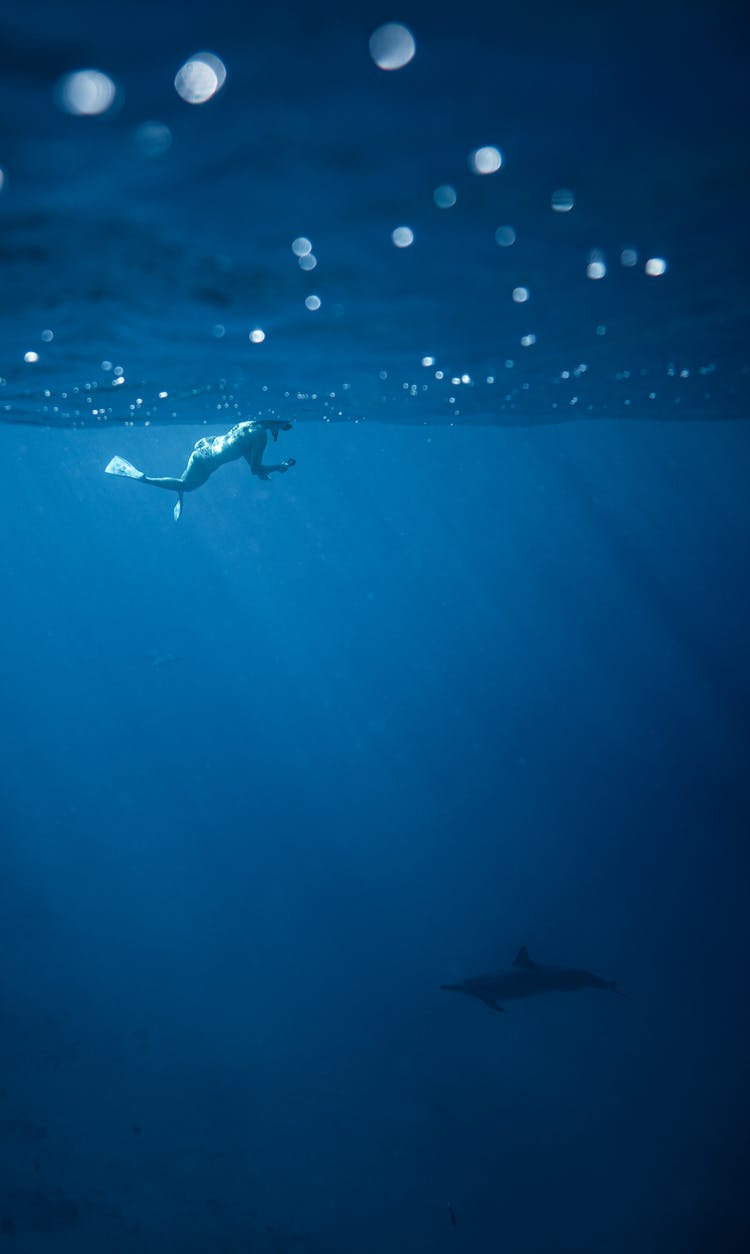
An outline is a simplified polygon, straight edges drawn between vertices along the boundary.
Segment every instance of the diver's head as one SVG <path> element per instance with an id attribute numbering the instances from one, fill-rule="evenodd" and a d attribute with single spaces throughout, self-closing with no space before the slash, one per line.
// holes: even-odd
<path id="1" fill-rule="evenodd" d="M 270 430 L 274 441 L 278 440 L 278 435 L 279 431 L 286 431 L 291 430 L 293 424 L 289 421 L 283 420 L 261 420 L 260 425 L 265 429 Z"/>

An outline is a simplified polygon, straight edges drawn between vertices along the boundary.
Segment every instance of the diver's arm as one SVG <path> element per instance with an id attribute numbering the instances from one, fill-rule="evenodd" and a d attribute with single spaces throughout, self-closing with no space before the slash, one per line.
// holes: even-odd
<path id="1" fill-rule="evenodd" d="M 267 480 L 272 472 L 284 473 L 296 463 L 294 458 L 290 458 L 283 462 L 278 464 L 267 465 L 262 463 L 262 461 L 255 461 L 252 453 L 247 453 L 245 457 L 253 474 L 262 479 Z"/>
<path id="2" fill-rule="evenodd" d="M 253 474 L 261 478 L 267 478 L 267 468 L 263 466 L 262 459 L 268 440 L 266 431 L 262 429 L 256 429 L 253 433 L 249 448 L 244 455 Z"/>
<path id="3" fill-rule="evenodd" d="M 264 465 L 262 459 L 268 440 L 266 429 L 254 432 L 249 450 L 244 455 L 253 474 L 262 479 L 268 479 L 272 472 L 285 473 L 288 468 L 296 463 L 293 458 L 278 464 Z"/>

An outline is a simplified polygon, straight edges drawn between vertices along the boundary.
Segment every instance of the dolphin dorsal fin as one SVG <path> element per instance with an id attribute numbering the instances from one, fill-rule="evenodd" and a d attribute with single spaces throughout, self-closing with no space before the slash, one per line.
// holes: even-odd
<path id="1" fill-rule="evenodd" d="M 520 949 L 513 963 L 514 966 L 519 967 L 531 967 L 534 965 L 530 957 L 526 946 L 524 944 Z"/>

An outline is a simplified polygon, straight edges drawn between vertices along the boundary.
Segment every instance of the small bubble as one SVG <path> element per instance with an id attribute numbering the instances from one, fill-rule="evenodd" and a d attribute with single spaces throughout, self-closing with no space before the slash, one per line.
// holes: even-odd
<path id="1" fill-rule="evenodd" d="M 434 190 L 433 195 L 434 202 L 437 207 L 444 209 L 452 207 L 456 204 L 457 196 L 455 189 L 449 185 L 441 185 Z"/>
<path id="2" fill-rule="evenodd" d="M 292 251 L 297 257 L 303 257 L 309 254 L 312 249 L 312 243 L 307 237 L 296 237 L 291 245 Z"/>
<path id="3" fill-rule="evenodd" d="M 222 324 L 215 324 L 212 328 L 212 335 L 216 338 L 223 338 L 226 332 L 226 327 Z"/>
<path id="4" fill-rule="evenodd" d="M 435 358 L 431 356 L 426 356 L 421 359 L 421 363 L 423 367 L 433 367 Z"/>
<path id="5" fill-rule="evenodd" d="M 84 69 L 67 74 L 58 82 L 55 94 L 58 105 L 62 110 L 75 116 L 96 115 L 106 112 L 114 102 L 116 94 L 115 84 L 109 76 L 95 69 Z"/>
<path id="6" fill-rule="evenodd" d="M 313 253 L 308 253 L 298 258 L 298 266 L 304 271 L 311 271 L 317 266 L 317 259 Z"/>
<path id="7" fill-rule="evenodd" d="M 140 155 L 146 158 L 156 158 L 164 154 L 172 144 L 172 134 L 170 129 L 166 124 L 155 121 L 147 121 L 138 126 L 134 133 L 134 142 L 136 149 Z"/>
<path id="8" fill-rule="evenodd" d="M 587 277 L 593 280 L 602 279 L 606 274 L 606 264 L 602 261 L 592 261 L 587 264 L 586 271 Z"/>
<path id="9" fill-rule="evenodd" d="M 39 354 L 34 351 L 27 351 L 24 355 L 24 361 L 27 363 L 35 363 L 39 361 Z"/>
<path id="10" fill-rule="evenodd" d="M 46 329 L 42 331 L 41 336 L 42 341 L 47 343 L 51 342 L 54 338 L 54 333 L 51 329 Z"/>
<path id="11" fill-rule="evenodd" d="M 536 335 L 532 333 L 522 336 L 520 343 L 523 347 L 527 347 L 531 346 L 535 344 L 537 339 Z"/>
<path id="12" fill-rule="evenodd" d="M 259 328 L 254 328 L 249 334 L 249 338 L 252 343 L 257 344 L 262 343 L 266 337 L 265 332 Z"/>
<path id="13" fill-rule="evenodd" d="M 575 201 L 573 192 L 569 189 L 561 188 L 553 192 L 551 198 L 551 207 L 556 212 L 563 213 L 571 211 L 574 206 Z"/>
<path id="14" fill-rule="evenodd" d="M 486 175 L 499 171 L 503 163 L 502 153 L 495 146 L 483 146 L 470 153 L 468 160 L 469 167 L 475 174 Z"/>
<path id="15" fill-rule="evenodd" d="M 321 307 L 321 300 L 319 296 L 312 294 L 305 298 L 305 305 L 308 310 L 315 311 Z"/>
<path id="16" fill-rule="evenodd" d="M 514 244 L 516 237 L 516 232 L 514 228 L 506 225 L 498 228 L 495 233 L 495 239 L 498 245 L 502 247 L 508 247 Z"/>
<path id="17" fill-rule="evenodd" d="M 638 252 L 633 248 L 628 247 L 623 249 L 620 254 L 620 262 L 625 267 L 634 267 L 638 261 Z"/>
<path id="18" fill-rule="evenodd" d="M 226 69 L 220 58 L 209 52 L 202 52 L 195 55 L 185 62 L 175 77 L 174 84 L 177 93 L 188 103 L 195 105 L 205 103 L 221 89 L 226 78 Z"/>
<path id="19" fill-rule="evenodd" d="M 644 267 L 645 273 L 649 276 L 661 276 L 667 271 L 667 263 L 664 258 L 654 257 L 647 260 Z"/>
<path id="20" fill-rule="evenodd" d="M 529 291 L 526 287 L 520 286 L 513 289 L 512 296 L 513 301 L 517 303 L 523 303 L 529 300 Z"/>
<path id="21" fill-rule="evenodd" d="M 402 226 L 394 229 L 391 235 L 392 240 L 395 246 L 399 248 L 405 248 L 410 246 L 414 240 L 414 234 L 410 227 Z"/>
<path id="22" fill-rule="evenodd" d="M 378 68 L 388 71 L 397 70 L 404 67 L 413 59 L 416 49 L 415 40 L 408 28 L 399 23 L 387 23 L 376 29 L 370 37 L 369 48 L 371 56 Z"/>

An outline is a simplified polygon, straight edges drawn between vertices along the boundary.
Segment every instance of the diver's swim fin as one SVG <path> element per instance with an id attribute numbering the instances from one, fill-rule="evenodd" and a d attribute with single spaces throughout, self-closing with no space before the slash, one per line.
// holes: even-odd
<path id="1" fill-rule="evenodd" d="M 177 502 L 174 507 L 173 513 L 174 521 L 177 522 L 181 516 L 183 501 L 183 496 L 180 492 Z"/>
<path id="2" fill-rule="evenodd" d="M 105 473 L 125 477 L 141 480 L 145 478 L 145 473 L 139 470 L 126 460 L 118 456 L 114 456 L 110 461 L 105 468 Z"/>

